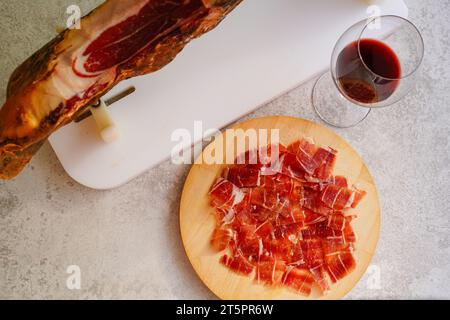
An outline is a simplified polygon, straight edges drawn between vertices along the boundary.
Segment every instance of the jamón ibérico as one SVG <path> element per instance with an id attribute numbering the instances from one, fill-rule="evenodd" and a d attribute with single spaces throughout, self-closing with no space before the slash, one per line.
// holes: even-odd
<path id="1" fill-rule="evenodd" d="M 122 80 L 158 71 L 173 60 L 177 55 L 191 40 L 200 36 L 217 26 L 242 0 L 108 0 L 81 20 L 81 29 L 67 29 L 18 67 L 11 77 L 8 86 L 7 101 L 0 110 L 0 179 L 10 179 L 18 175 L 49 136 L 53 132 L 70 122 Z"/>
<path id="2" fill-rule="evenodd" d="M 333 170 L 338 152 L 334 149 L 319 147 L 306 138 L 287 146 L 278 145 L 279 157 L 262 162 L 258 151 L 247 152 L 237 157 L 236 163 L 226 167 L 209 192 L 210 204 L 215 209 L 217 224 L 211 238 L 211 244 L 214 250 L 224 253 L 220 262 L 234 272 L 247 276 L 252 276 L 256 283 L 268 286 L 282 286 L 308 297 L 315 286 L 325 294 L 330 290 L 330 285 L 342 279 L 355 269 L 356 263 L 353 253 L 356 246 L 356 236 L 351 225 L 357 215 L 353 212 L 366 193 L 352 186 L 346 177 L 333 175 Z M 270 151 L 274 146 L 265 149 Z"/>

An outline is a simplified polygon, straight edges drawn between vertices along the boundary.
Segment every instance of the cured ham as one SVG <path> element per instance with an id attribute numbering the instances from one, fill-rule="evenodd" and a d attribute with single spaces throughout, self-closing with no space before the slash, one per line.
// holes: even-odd
<path id="1" fill-rule="evenodd" d="M 218 251 L 222 251 L 226 249 L 235 236 L 235 231 L 229 228 L 217 227 L 219 228 L 216 228 L 212 236 L 211 240 L 211 244 L 214 249 Z"/>
<path id="2" fill-rule="evenodd" d="M 328 181 L 332 176 L 333 169 L 336 161 L 336 151 L 330 148 L 330 152 L 327 157 L 324 161 L 321 166 L 318 167 L 315 171 L 313 176 L 322 181 Z"/>
<path id="3" fill-rule="evenodd" d="M 333 284 L 344 278 L 356 268 L 356 261 L 353 254 L 356 247 L 356 236 L 350 223 L 358 216 L 352 211 L 364 197 L 365 192 L 354 188 L 346 177 L 333 175 L 334 164 L 338 153 L 334 149 L 316 146 L 310 140 L 302 139 L 287 147 L 278 145 L 279 158 L 262 163 L 260 155 L 255 158 L 250 155 L 258 152 L 248 152 L 238 157 L 236 163 L 225 168 L 221 176 L 211 188 L 209 195 L 211 206 L 215 209 L 217 226 L 211 237 L 211 247 L 218 252 L 223 252 L 221 264 L 240 275 L 251 276 L 257 284 L 268 286 L 283 287 L 306 296 L 310 295 L 314 287 L 326 294 Z M 252 158 L 258 161 L 251 163 L 244 163 Z M 267 170 L 270 166 L 271 175 Z"/>
<path id="4" fill-rule="evenodd" d="M 338 230 L 343 231 L 348 223 L 352 220 L 351 219 L 346 217 L 342 214 L 338 213 L 334 214 L 332 214 L 328 216 L 327 223 L 327 227 L 328 227 L 334 230 Z"/>
<path id="5" fill-rule="evenodd" d="M 334 241 L 325 241 L 323 246 L 325 255 L 325 265 L 328 273 L 332 282 L 335 283 L 339 280 L 343 278 L 356 268 L 356 263 L 352 254 L 352 247 L 348 244 L 337 243 Z"/>
<path id="6" fill-rule="evenodd" d="M 318 148 L 317 146 L 305 139 L 296 142 L 287 149 L 297 157 L 298 161 L 303 169 L 307 174 L 312 175 L 320 168 L 325 165 L 331 154 L 333 153 L 331 149 L 329 150 L 322 148 Z"/>
<path id="7" fill-rule="evenodd" d="M 254 266 L 245 258 L 241 256 L 229 257 L 231 256 L 225 255 L 221 258 L 220 263 L 221 263 L 229 268 L 235 272 L 241 274 L 246 275 L 250 274 L 254 270 Z"/>
<path id="8" fill-rule="evenodd" d="M 306 296 L 310 295 L 315 281 L 313 277 L 309 271 L 305 269 L 291 268 L 285 273 L 284 278 L 283 285 L 288 287 L 299 294 Z"/>
<path id="9" fill-rule="evenodd" d="M 56 130 L 70 122 L 122 80 L 157 71 L 172 61 L 189 41 L 202 35 L 217 26 L 242 0 L 108 0 L 81 20 L 81 30 L 66 30 L 20 65 L 11 77 L 8 85 L 7 100 L 0 112 L 0 179 L 11 179 L 18 175 L 48 137 Z"/>
<path id="10" fill-rule="evenodd" d="M 260 183 L 260 167 L 253 165 L 236 165 L 229 168 L 225 175 L 227 180 L 231 182 L 238 187 L 241 188 L 257 187 Z"/>
<path id="11" fill-rule="evenodd" d="M 256 266 L 256 273 L 255 278 L 256 282 L 260 284 L 273 285 L 277 285 L 282 284 L 283 277 L 286 271 L 286 266 L 284 261 L 280 260 L 274 260 L 270 259 L 272 260 L 259 261 Z"/>
<path id="12" fill-rule="evenodd" d="M 222 210 L 231 209 L 235 198 L 235 193 L 236 187 L 232 183 L 227 180 L 223 179 L 219 179 L 215 186 L 211 189 L 210 193 L 211 205 L 216 208 Z"/>
<path id="13" fill-rule="evenodd" d="M 332 184 L 327 186 L 321 193 L 320 200 L 330 208 L 334 210 L 340 211 L 344 209 L 351 208 L 355 208 L 359 203 L 365 194 L 365 193 L 359 190 Z"/>

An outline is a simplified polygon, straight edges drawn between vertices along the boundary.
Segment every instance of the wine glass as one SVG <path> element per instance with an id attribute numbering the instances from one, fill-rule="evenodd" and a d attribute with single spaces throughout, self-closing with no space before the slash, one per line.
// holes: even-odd
<path id="1" fill-rule="evenodd" d="M 373 108 L 385 107 L 394 104 L 404 97 L 415 85 L 424 54 L 424 44 L 420 32 L 411 22 L 404 18 L 392 15 L 386 15 L 358 22 L 349 28 L 340 38 L 334 48 L 331 60 L 331 70 L 320 77 L 315 84 L 312 95 L 312 102 L 315 110 L 320 118 L 327 123 L 335 127 L 346 128 L 354 126 L 365 119 Z"/>

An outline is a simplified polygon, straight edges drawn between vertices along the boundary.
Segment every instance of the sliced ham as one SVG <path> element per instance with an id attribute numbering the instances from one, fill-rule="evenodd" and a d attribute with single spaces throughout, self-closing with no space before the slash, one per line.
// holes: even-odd
<path id="1" fill-rule="evenodd" d="M 233 271 L 239 274 L 246 275 L 248 275 L 253 272 L 254 268 L 254 266 L 245 258 L 241 256 L 229 257 L 231 256 L 225 255 L 220 259 L 220 263 L 229 268 Z"/>
<path id="2" fill-rule="evenodd" d="M 333 241 L 324 241 L 324 252 L 325 256 L 326 268 L 332 282 L 334 283 L 343 278 L 349 274 L 354 270 L 356 266 L 356 262 L 353 256 L 351 246 L 347 244 L 338 243 Z"/>
<path id="3" fill-rule="evenodd" d="M 248 165 L 235 165 L 230 167 L 227 171 L 225 177 L 229 181 L 235 185 L 240 188 L 247 188 L 256 187 L 260 185 L 260 178 L 261 174 L 260 171 L 260 167 L 257 165 L 246 164 Z"/>
<path id="4" fill-rule="evenodd" d="M 278 260 L 274 260 L 270 259 L 265 261 L 261 261 L 256 264 L 256 270 L 255 279 L 258 284 L 275 285 L 282 284 L 283 277 L 286 270 L 286 266 L 285 262 Z"/>
<path id="5" fill-rule="evenodd" d="M 213 248 L 217 251 L 222 251 L 226 249 L 234 238 L 235 234 L 234 230 L 230 228 L 225 228 L 219 227 L 217 228 L 216 228 L 211 238 L 211 244 Z"/>
<path id="6" fill-rule="evenodd" d="M 329 185 L 320 193 L 320 200 L 330 208 L 334 210 L 341 211 L 345 209 L 352 208 L 356 208 L 356 207 L 362 199 L 366 193 L 358 190 L 340 186 L 338 185 Z"/>
<path id="7" fill-rule="evenodd" d="M 218 225 L 211 239 L 212 246 L 218 251 L 227 250 L 228 254 L 221 259 L 221 263 L 237 273 L 247 275 L 254 271 L 254 281 L 258 284 L 269 286 L 283 286 L 300 294 L 309 295 L 314 285 L 324 294 L 329 292 L 331 283 L 337 282 L 353 271 L 357 264 L 352 254 L 356 246 L 356 237 L 351 224 L 356 215 L 350 210 L 357 205 L 366 193 L 351 186 L 346 177 L 331 175 L 337 152 L 331 149 L 318 147 L 308 140 L 304 139 L 282 149 L 275 171 L 271 174 L 265 174 L 267 167 L 258 155 L 256 163 L 249 164 L 251 151 L 240 156 L 243 163 L 230 165 L 224 171 L 222 177 L 215 183 L 210 192 L 211 205 L 215 205 Z"/>
<path id="8" fill-rule="evenodd" d="M 283 284 L 287 287 L 299 294 L 306 296 L 308 296 L 311 294 L 312 288 L 315 282 L 315 280 L 309 270 L 304 269 L 292 268 L 285 272 Z"/>

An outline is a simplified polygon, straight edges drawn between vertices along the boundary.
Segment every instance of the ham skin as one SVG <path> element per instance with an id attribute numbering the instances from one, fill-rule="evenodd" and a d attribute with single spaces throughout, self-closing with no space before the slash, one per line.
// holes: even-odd
<path id="1" fill-rule="evenodd" d="M 66 30 L 34 54 L 15 70 L 10 79 L 7 90 L 7 100 L 0 110 L 0 179 L 12 179 L 18 175 L 52 133 L 70 122 L 122 80 L 158 71 L 173 60 L 189 41 L 200 36 L 216 27 L 242 0 L 108 0 L 81 19 L 81 30 Z"/>

